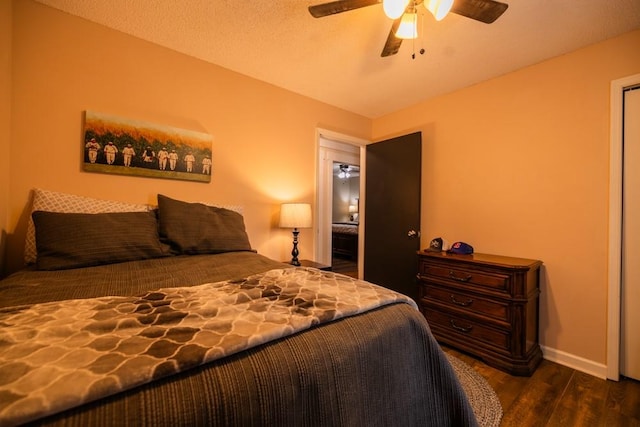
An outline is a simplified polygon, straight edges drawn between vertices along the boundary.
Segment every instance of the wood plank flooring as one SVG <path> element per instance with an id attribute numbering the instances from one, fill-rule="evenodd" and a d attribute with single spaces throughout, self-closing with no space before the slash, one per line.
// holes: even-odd
<path id="1" fill-rule="evenodd" d="M 332 271 L 356 278 L 358 277 L 358 272 L 357 263 L 352 261 L 337 257 L 332 257 Z"/>
<path id="2" fill-rule="evenodd" d="M 517 377 L 493 368 L 473 357 L 444 346 L 443 351 L 451 353 L 471 366 L 484 377 L 496 392 L 501 402 L 504 414 L 501 425 L 505 427 L 514 426 L 522 427 L 535 426 L 589 427 L 614 426 L 640 426 L 640 382 L 625 378 L 618 382 L 604 380 L 544 359 L 531 377 Z"/>

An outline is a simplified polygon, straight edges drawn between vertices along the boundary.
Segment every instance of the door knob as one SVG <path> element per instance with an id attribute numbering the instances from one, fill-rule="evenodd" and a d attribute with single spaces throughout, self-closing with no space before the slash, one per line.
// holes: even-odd
<path id="1" fill-rule="evenodd" d="M 415 230 L 410 230 L 407 232 L 407 236 L 410 238 L 416 238 L 420 237 L 420 232 Z"/>

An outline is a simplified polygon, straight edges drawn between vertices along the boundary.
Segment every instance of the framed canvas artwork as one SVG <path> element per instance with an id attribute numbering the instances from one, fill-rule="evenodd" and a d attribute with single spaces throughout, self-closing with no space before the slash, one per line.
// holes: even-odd
<path id="1" fill-rule="evenodd" d="M 83 159 L 83 170 L 89 172 L 120 174 L 156 178 L 174 179 L 204 182 L 210 182 L 212 171 L 212 136 L 205 133 L 141 121 L 90 111 L 86 111 L 84 119 Z"/>

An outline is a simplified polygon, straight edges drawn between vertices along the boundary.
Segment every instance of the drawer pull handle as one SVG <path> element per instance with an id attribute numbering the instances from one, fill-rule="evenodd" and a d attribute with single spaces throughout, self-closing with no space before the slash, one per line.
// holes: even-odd
<path id="1" fill-rule="evenodd" d="M 463 282 L 467 282 L 473 277 L 470 275 L 468 275 L 464 277 L 457 277 L 453 271 L 449 271 L 449 277 L 457 281 Z"/>
<path id="2" fill-rule="evenodd" d="M 466 301 L 458 301 L 455 297 L 455 295 L 451 294 L 450 297 L 452 302 L 457 305 L 465 307 L 470 306 L 474 301 L 473 299 L 469 299 Z"/>
<path id="3" fill-rule="evenodd" d="M 459 331 L 467 333 L 470 332 L 473 328 L 472 324 L 467 327 L 458 326 L 453 319 L 450 319 L 450 323 L 453 328 Z"/>

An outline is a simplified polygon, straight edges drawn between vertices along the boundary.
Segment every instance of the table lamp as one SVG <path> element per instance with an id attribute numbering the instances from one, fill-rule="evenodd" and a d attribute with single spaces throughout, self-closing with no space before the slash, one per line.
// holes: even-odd
<path id="1" fill-rule="evenodd" d="M 349 205 L 348 208 L 349 215 L 349 219 L 350 221 L 354 221 L 357 219 L 358 209 L 356 205 Z"/>
<path id="2" fill-rule="evenodd" d="M 301 266 L 298 257 L 299 252 L 297 247 L 298 241 L 299 228 L 310 228 L 312 225 L 311 205 L 304 203 L 286 203 L 281 205 L 279 228 L 293 228 L 293 241 L 292 258 L 290 264 L 297 266 Z"/>

